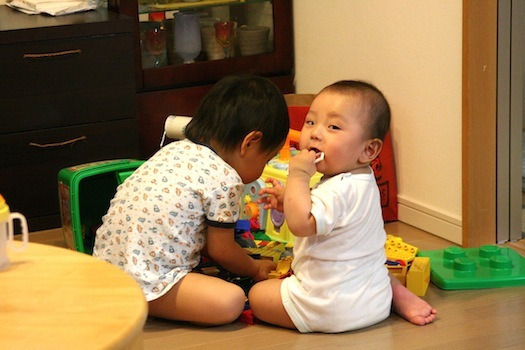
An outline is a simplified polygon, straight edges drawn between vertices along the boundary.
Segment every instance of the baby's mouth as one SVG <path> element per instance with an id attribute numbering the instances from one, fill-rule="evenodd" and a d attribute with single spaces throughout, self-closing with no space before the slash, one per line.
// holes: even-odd
<path id="1" fill-rule="evenodd" d="M 310 151 L 314 151 L 316 154 L 316 158 L 314 162 L 314 163 L 318 163 L 322 161 L 324 158 L 324 152 L 323 152 L 316 148 L 310 148 Z"/>

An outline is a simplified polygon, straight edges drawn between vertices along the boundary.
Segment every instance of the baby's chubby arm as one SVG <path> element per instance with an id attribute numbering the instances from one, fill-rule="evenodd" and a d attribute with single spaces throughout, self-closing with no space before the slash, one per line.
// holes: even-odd
<path id="1" fill-rule="evenodd" d="M 316 156 L 315 152 L 304 149 L 290 160 L 289 173 L 287 180 L 284 196 L 284 201 L 283 206 L 288 226 L 295 236 L 305 237 L 316 235 L 316 222 L 311 213 L 312 205 L 310 189 L 309 185 L 311 177 L 315 174 L 316 170 L 315 162 Z"/>
<path id="2" fill-rule="evenodd" d="M 257 203 L 264 203 L 264 210 L 273 209 L 283 212 L 284 186 L 277 180 L 270 177 L 265 181 L 273 186 L 269 187 L 262 188 L 259 192 L 259 196 L 261 196 L 257 201 Z"/>
<path id="3" fill-rule="evenodd" d="M 208 226 L 207 234 L 206 249 L 208 255 L 216 262 L 228 271 L 244 276 L 248 276 L 257 282 L 268 278 L 268 273 L 276 268 L 276 264 L 268 260 L 253 260 L 241 246 L 235 242 L 233 229 L 223 228 Z"/>

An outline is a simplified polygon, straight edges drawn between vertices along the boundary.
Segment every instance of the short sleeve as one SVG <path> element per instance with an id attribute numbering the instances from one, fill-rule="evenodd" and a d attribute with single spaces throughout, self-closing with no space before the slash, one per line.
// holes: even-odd
<path id="1" fill-rule="evenodd" d="M 345 192 L 340 190 L 343 184 L 335 179 L 330 180 L 314 188 L 311 193 L 312 203 L 311 213 L 314 217 L 316 221 L 316 235 L 325 235 L 331 233 L 341 217 L 347 211 L 348 199 L 344 197 Z"/>
<path id="2" fill-rule="evenodd" d="M 240 200 L 244 186 L 240 183 L 227 184 L 223 183 L 221 185 L 209 193 L 204 206 L 206 219 L 206 223 L 210 226 L 229 227 L 233 227 L 238 219 L 240 207 Z"/>

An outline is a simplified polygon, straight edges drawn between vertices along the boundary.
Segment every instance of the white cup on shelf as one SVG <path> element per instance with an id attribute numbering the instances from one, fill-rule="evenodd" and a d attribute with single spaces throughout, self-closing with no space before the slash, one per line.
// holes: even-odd
<path id="1" fill-rule="evenodd" d="M 240 52 L 242 56 L 261 54 L 267 52 L 268 40 L 270 28 L 266 26 L 242 26 L 237 29 L 237 33 L 239 45 Z"/>

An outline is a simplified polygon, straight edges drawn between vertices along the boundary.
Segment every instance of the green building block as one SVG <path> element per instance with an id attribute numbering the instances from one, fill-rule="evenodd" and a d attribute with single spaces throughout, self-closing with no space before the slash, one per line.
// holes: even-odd
<path id="1" fill-rule="evenodd" d="M 439 250 L 420 251 L 417 256 L 429 257 L 431 262 L 431 281 L 439 287 L 446 290 L 467 289 L 475 289 L 516 286 L 525 286 L 525 258 L 513 250 L 507 247 L 501 247 L 493 245 L 485 245 L 478 248 L 464 248 L 452 246 L 445 249 Z"/>

